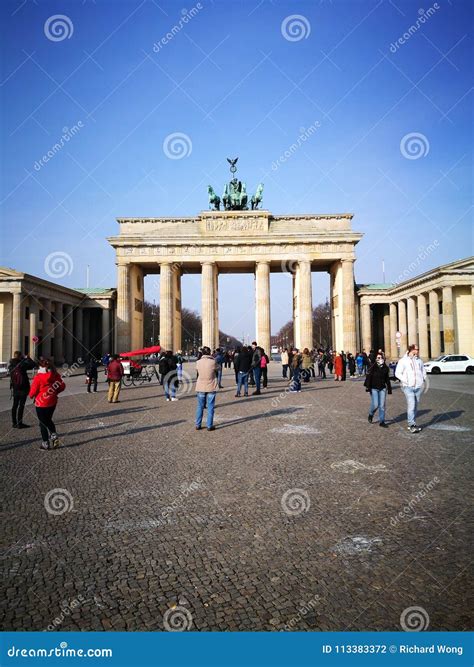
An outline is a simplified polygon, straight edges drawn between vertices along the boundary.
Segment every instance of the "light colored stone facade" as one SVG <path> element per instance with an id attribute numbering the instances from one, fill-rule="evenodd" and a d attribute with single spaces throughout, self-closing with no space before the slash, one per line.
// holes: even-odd
<path id="1" fill-rule="evenodd" d="M 64 287 L 28 274 L 0 266 L 0 361 L 8 361 L 16 350 L 36 356 L 53 357 L 57 363 L 72 363 L 80 357 L 84 360 L 91 354 L 100 355 L 111 351 L 114 343 L 112 327 L 115 320 L 115 303 L 116 293 L 114 289 L 92 289 L 77 290 Z"/>
<path id="2" fill-rule="evenodd" d="M 119 235 L 108 239 L 115 250 L 118 269 L 117 308 L 117 350 L 140 346 L 143 340 L 143 319 L 131 315 L 136 305 L 143 297 L 137 285 L 146 274 L 160 274 L 160 343 L 164 348 L 177 350 L 181 347 L 180 318 L 181 301 L 180 280 L 183 273 L 199 273 L 202 277 L 202 344 L 213 348 L 219 345 L 218 294 L 219 273 L 253 273 L 255 277 L 256 339 L 267 351 L 270 347 L 270 272 L 293 272 L 293 307 L 295 326 L 295 344 L 300 348 L 311 348 L 313 343 L 311 277 L 313 270 L 331 273 L 331 299 L 335 345 L 339 349 L 356 350 L 356 314 L 354 280 L 355 246 L 363 235 L 352 230 L 350 214 L 293 215 L 275 216 L 268 211 L 253 211 L 206 211 L 194 218 L 119 218 Z"/>
<path id="3" fill-rule="evenodd" d="M 474 356 L 474 257 L 447 264 L 395 285 L 359 285 L 357 291 L 361 325 L 361 347 L 367 349 L 382 347 L 391 358 L 397 358 L 399 353 L 403 354 L 409 344 L 418 343 L 420 350 L 420 356 L 425 359 L 438 357 L 441 353 L 460 353 Z M 399 350 L 396 336 L 397 330 L 401 334 Z"/>

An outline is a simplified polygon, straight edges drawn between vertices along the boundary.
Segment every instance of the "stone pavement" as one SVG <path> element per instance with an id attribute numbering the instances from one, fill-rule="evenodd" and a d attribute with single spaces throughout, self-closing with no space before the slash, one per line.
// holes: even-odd
<path id="1" fill-rule="evenodd" d="M 40 451 L 37 425 L 32 413 L 27 420 L 34 427 L 23 431 L 10 431 L 8 412 L 0 414 L 1 431 L 3 536 L 1 549 L 3 629 L 26 630 L 172 630 L 396 630 L 407 626 L 437 630 L 466 630 L 472 627 L 468 595 L 472 532 L 469 528 L 473 420 L 471 395 L 435 389 L 433 381 L 424 396 L 419 423 L 425 427 L 419 436 L 406 433 L 404 398 L 398 386 L 388 400 L 389 430 L 367 423 L 368 397 L 359 379 L 336 384 L 333 380 L 311 382 L 298 394 L 287 394 L 275 363 L 268 388 L 261 397 L 234 399 L 233 371 L 224 372 L 225 389 L 218 394 L 215 432 L 194 431 L 194 388 L 185 386 L 179 402 L 167 403 L 158 384 L 122 390 L 120 405 L 108 405 L 103 394 L 62 396 L 55 419 L 65 445 L 56 451 Z"/>

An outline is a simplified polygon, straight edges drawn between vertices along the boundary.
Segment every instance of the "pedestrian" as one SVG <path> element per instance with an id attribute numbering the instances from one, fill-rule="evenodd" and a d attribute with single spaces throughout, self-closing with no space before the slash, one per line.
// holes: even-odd
<path id="1" fill-rule="evenodd" d="M 270 361 L 268 356 L 265 352 L 264 348 L 260 347 L 261 355 L 260 367 L 261 369 L 261 381 L 263 388 L 267 388 L 268 382 L 268 365 Z"/>
<path id="2" fill-rule="evenodd" d="M 217 348 L 214 355 L 216 362 L 218 365 L 218 386 L 219 388 L 223 388 L 222 383 L 222 377 L 224 360 L 225 358 L 223 353 L 221 349 Z"/>
<path id="3" fill-rule="evenodd" d="M 217 377 L 218 371 L 218 365 L 215 359 L 211 355 L 211 350 L 207 347 L 203 347 L 201 358 L 196 362 L 197 378 L 196 384 L 197 402 L 197 407 L 195 421 L 195 426 L 196 430 L 201 430 L 204 408 L 207 407 L 207 430 L 212 431 L 216 429 L 213 423 L 216 395 L 218 387 L 218 381 Z"/>
<path id="4" fill-rule="evenodd" d="M 319 355 L 318 351 L 317 351 L 313 349 L 310 353 L 311 361 L 310 370 L 312 378 L 316 379 L 315 370 L 315 366 L 318 362 Z"/>
<path id="5" fill-rule="evenodd" d="M 28 371 L 36 367 L 36 363 L 27 355 L 23 356 L 21 351 L 15 351 L 13 357 L 9 362 L 8 369 L 10 380 L 11 397 L 13 401 L 11 413 L 12 421 L 12 427 L 21 429 L 29 427 L 23 421 L 23 417 L 26 400 L 30 389 L 30 383 L 28 375 Z"/>
<path id="6" fill-rule="evenodd" d="M 111 357 L 110 353 L 107 353 L 102 356 L 101 361 L 101 362 L 104 367 L 105 382 L 106 380 L 107 382 L 107 371 L 108 365 L 111 359 Z"/>
<path id="7" fill-rule="evenodd" d="M 91 393 L 91 386 L 93 386 L 93 391 L 97 393 L 98 377 L 98 364 L 94 357 L 90 357 L 86 364 L 85 369 L 87 389 L 87 393 Z"/>
<path id="8" fill-rule="evenodd" d="M 65 384 L 62 378 L 57 371 L 52 360 L 42 360 L 40 366 L 40 370 L 33 379 L 29 393 L 29 397 L 34 399 L 42 440 L 40 448 L 47 451 L 51 448 L 56 448 L 61 444 L 52 418 L 58 401 L 58 394 L 65 390 Z"/>
<path id="9" fill-rule="evenodd" d="M 252 395 L 261 395 L 261 356 L 262 358 L 261 348 L 258 346 L 256 341 L 253 341 L 251 347 L 253 352 L 252 357 L 252 365 L 253 375 L 255 383 L 256 389 Z"/>
<path id="10" fill-rule="evenodd" d="M 411 344 L 405 354 L 399 361 L 396 368 L 395 373 L 396 378 L 400 380 L 407 404 L 407 411 L 408 431 L 412 433 L 418 433 L 423 429 L 416 424 L 417 412 L 426 376 L 426 372 L 423 362 L 419 356 L 419 347 L 415 344 Z"/>
<path id="11" fill-rule="evenodd" d="M 368 356 L 364 348 L 362 350 L 361 354 L 363 358 L 363 365 L 364 375 L 365 373 L 366 375 L 369 364 L 369 361 Z"/>
<path id="12" fill-rule="evenodd" d="M 363 373 L 364 361 L 364 359 L 361 352 L 359 352 L 356 357 L 356 361 L 358 376 L 361 377 Z"/>
<path id="13" fill-rule="evenodd" d="M 327 357 L 323 351 L 322 350 L 319 354 L 317 361 L 318 367 L 318 376 L 322 379 L 327 379 L 326 376 L 326 371 L 325 369 L 327 361 Z"/>
<path id="14" fill-rule="evenodd" d="M 285 379 L 287 379 L 289 362 L 288 348 L 284 348 L 283 352 L 281 354 L 282 376 Z"/>
<path id="15" fill-rule="evenodd" d="M 332 374 L 333 373 L 334 363 L 334 353 L 333 353 L 330 351 L 329 353 L 328 360 L 327 364 L 329 372 Z"/>
<path id="16" fill-rule="evenodd" d="M 296 392 L 301 392 L 301 372 L 302 356 L 296 348 L 293 353 L 292 360 L 292 374 L 290 383 L 290 387 L 289 391 L 293 393 Z"/>
<path id="17" fill-rule="evenodd" d="M 291 348 L 290 346 L 288 354 L 289 372 L 289 380 L 291 381 L 293 374 L 293 357 L 295 353 L 295 351 L 292 346 Z"/>
<path id="18" fill-rule="evenodd" d="M 249 373 L 251 372 L 252 358 L 252 353 L 248 351 L 248 348 L 244 347 L 243 350 L 238 349 L 237 353 L 234 357 L 234 368 L 236 369 L 237 377 L 237 388 L 235 396 L 240 398 L 242 385 L 244 389 L 244 396 L 248 398 L 248 387 Z"/>
<path id="19" fill-rule="evenodd" d="M 238 347 L 235 351 L 233 355 L 233 360 L 232 358 L 234 368 L 235 380 L 236 386 L 238 383 L 238 372 L 239 374 L 238 365 L 238 360 L 239 356 L 242 352 L 242 348 Z M 248 349 L 244 345 L 244 350 Z"/>
<path id="20" fill-rule="evenodd" d="M 183 360 L 182 351 L 180 350 L 179 349 L 176 355 L 177 373 L 177 378 L 178 386 L 181 381 L 182 381 L 183 369 Z"/>
<path id="21" fill-rule="evenodd" d="M 391 384 L 389 374 L 389 369 L 385 361 L 385 356 L 381 353 L 377 353 L 375 362 L 369 369 L 364 384 L 366 391 L 371 393 L 371 403 L 368 416 L 368 422 L 372 423 L 375 412 L 379 409 L 379 426 L 386 428 L 388 427 L 385 421 L 385 410 L 386 394 L 392 394 Z"/>
<path id="22" fill-rule="evenodd" d="M 160 367 L 160 374 L 163 370 L 163 385 L 166 401 L 177 401 L 176 393 L 178 380 L 177 359 L 171 350 L 167 350 L 164 356 L 163 361 Z"/>
<path id="23" fill-rule="evenodd" d="M 309 383 L 311 375 L 310 373 L 310 369 L 312 361 L 308 348 L 304 348 L 301 357 L 301 375 L 305 383 Z"/>
<path id="24" fill-rule="evenodd" d="M 356 363 L 355 360 L 354 356 L 350 353 L 348 353 L 347 360 L 347 362 L 349 370 L 349 374 L 351 378 L 355 378 Z"/>
<path id="25" fill-rule="evenodd" d="M 334 361 L 334 369 L 335 381 L 342 381 L 343 373 L 343 359 L 341 354 L 337 353 L 336 354 Z"/>
<path id="26" fill-rule="evenodd" d="M 121 387 L 121 383 L 124 372 L 123 366 L 121 364 L 119 355 L 114 354 L 109 362 L 107 369 L 108 393 L 108 403 L 118 403 Z"/>
<path id="27" fill-rule="evenodd" d="M 342 349 L 341 351 L 342 365 L 342 381 L 346 381 L 347 367 L 347 358 L 345 353 Z"/>

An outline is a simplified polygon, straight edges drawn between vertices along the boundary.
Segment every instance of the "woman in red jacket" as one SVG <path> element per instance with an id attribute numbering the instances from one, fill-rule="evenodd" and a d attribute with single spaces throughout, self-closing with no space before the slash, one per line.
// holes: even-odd
<path id="1" fill-rule="evenodd" d="M 336 381 L 340 381 L 342 380 L 343 372 L 343 359 L 341 354 L 337 353 L 336 354 L 334 362 L 334 369 L 335 379 Z"/>
<path id="2" fill-rule="evenodd" d="M 51 361 L 47 360 L 43 360 L 40 364 L 39 370 L 32 383 L 29 395 L 34 401 L 41 431 L 42 441 L 40 448 L 46 450 L 58 447 L 60 443 L 52 417 L 57 404 L 58 396 L 65 388 L 65 384 Z"/>

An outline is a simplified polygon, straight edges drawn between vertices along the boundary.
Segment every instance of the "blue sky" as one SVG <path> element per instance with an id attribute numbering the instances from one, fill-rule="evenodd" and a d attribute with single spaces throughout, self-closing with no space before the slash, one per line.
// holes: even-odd
<path id="1" fill-rule="evenodd" d="M 47 278 L 45 259 L 55 251 L 71 257 L 68 273 L 56 280 L 68 286 L 84 286 L 87 263 L 93 286 L 115 286 L 114 254 L 105 239 L 117 232 L 116 216 L 195 215 L 207 206 L 207 183 L 220 193 L 228 174 L 226 157 L 239 155 L 239 175 L 252 191 L 261 180 L 265 183 L 264 206 L 273 213 L 352 212 L 354 229 L 365 234 L 357 248 L 356 281 L 380 282 L 384 258 L 386 279 L 394 281 L 421 253 L 420 272 L 472 254 L 472 9 L 469 1 L 416 2 L 313 0 L 306 2 L 266 0 L 179 2 L 144 0 L 45 2 L 19 1 L 1 3 L 4 32 L 2 43 L 2 221 L 1 264 Z M 254 332 L 253 277 L 223 276 L 220 282 L 220 327 L 235 336 Z M 276 331 L 290 316 L 290 281 L 284 275 L 272 275 L 272 331 Z M 186 276 L 183 281 L 183 305 L 200 311 L 199 277 Z M 185 156 L 170 160 L 163 147 L 167 137 L 177 132 L 187 135 Z M 79 130 L 47 164 L 37 164 L 69 127 Z M 277 161 L 305 129 L 317 124 L 317 129 L 285 163 Z M 327 274 L 314 274 L 314 304 L 326 299 L 328 284 Z M 197 14 L 165 45 L 160 41 L 193 6 Z M 44 27 L 50 16 L 63 15 L 65 34 Z M 396 42 L 412 26 L 416 27 L 402 45 Z M 148 280 L 147 298 L 158 298 Z M 434 252 L 422 252 L 436 241 Z"/>

